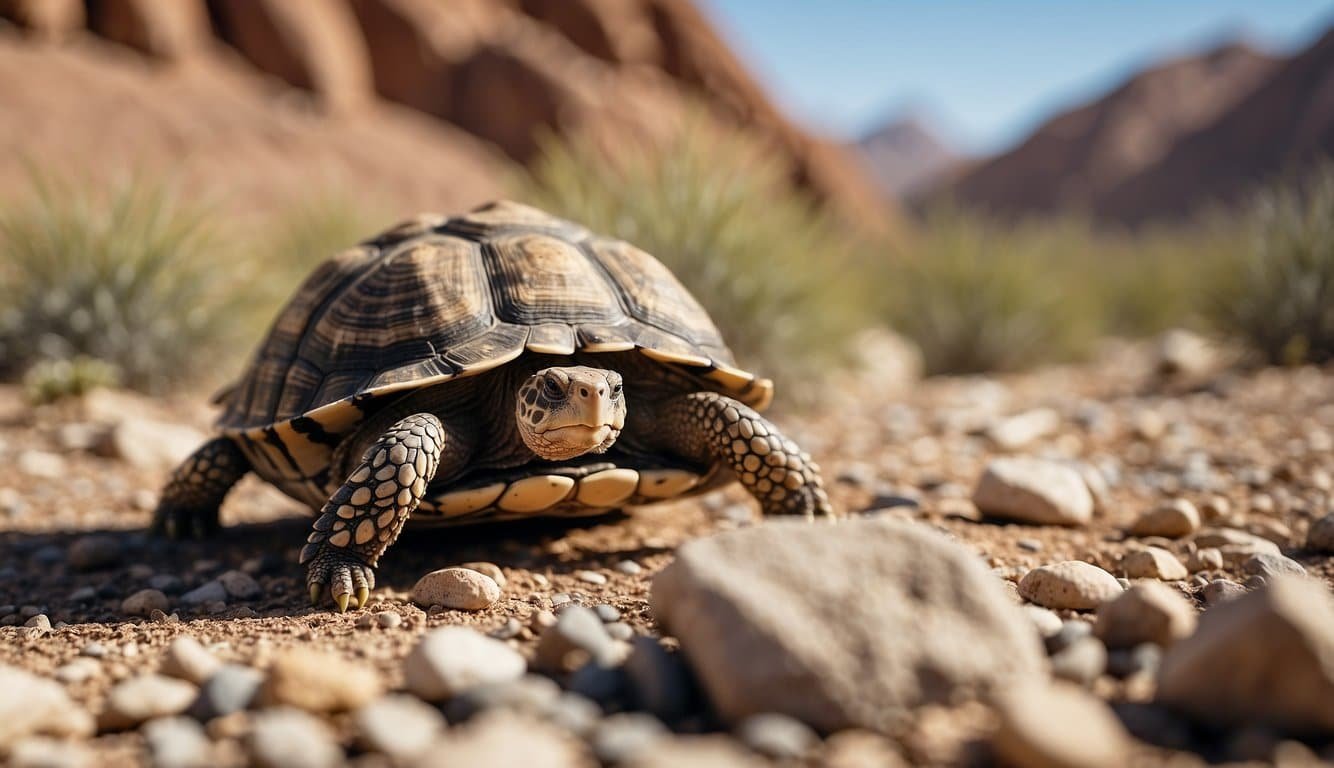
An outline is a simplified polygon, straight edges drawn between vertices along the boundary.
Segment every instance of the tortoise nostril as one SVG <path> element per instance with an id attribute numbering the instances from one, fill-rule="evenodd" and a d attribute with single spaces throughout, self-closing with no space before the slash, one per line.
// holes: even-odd
<path id="1" fill-rule="evenodd" d="M 589 395 L 588 389 L 585 387 L 580 387 L 580 391 L 579 393 L 581 397 L 587 398 Z"/>

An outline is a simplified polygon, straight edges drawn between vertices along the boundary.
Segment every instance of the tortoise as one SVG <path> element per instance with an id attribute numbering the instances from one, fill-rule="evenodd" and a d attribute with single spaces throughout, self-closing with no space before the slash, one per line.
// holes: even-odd
<path id="1" fill-rule="evenodd" d="M 641 250 L 522 204 L 501 200 L 456 217 L 422 214 L 324 262 L 310 274 L 277 318 L 240 380 L 219 394 L 218 435 L 180 464 L 166 484 L 152 524 L 160 534 L 204 536 L 219 529 L 219 507 L 230 488 L 250 471 L 319 512 L 301 555 L 313 604 L 327 588 L 339 610 L 366 605 L 378 561 L 409 520 L 447 524 L 538 516 L 589 515 L 709 490 L 735 477 L 758 500 L 765 514 L 823 516 L 832 513 L 817 464 L 759 413 L 772 400 L 772 382 L 741 370 L 706 312 L 661 262 Z"/>

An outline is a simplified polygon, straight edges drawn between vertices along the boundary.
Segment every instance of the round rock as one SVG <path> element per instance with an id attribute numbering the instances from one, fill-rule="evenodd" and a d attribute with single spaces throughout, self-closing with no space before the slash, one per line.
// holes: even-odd
<path id="1" fill-rule="evenodd" d="M 1000 724 L 993 737 L 992 747 L 1003 763 L 1008 765 L 1076 768 L 1120 768 L 1128 764 L 1130 740 L 1122 725 L 1106 704 L 1079 688 L 1068 684 L 1029 683 L 1005 690 L 998 698 L 997 706 Z"/>
<path id="2" fill-rule="evenodd" d="M 426 701 L 442 701 L 478 685 L 490 683 L 502 683 L 518 679 L 526 670 L 525 658 L 503 642 L 485 636 L 472 629 L 459 626 L 447 626 L 427 632 L 404 660 L 403 671 L 408 690 Z"/>
<path id="3" fill-rule="evenodd" d="M 305 649 L 294 649 L 277 656 L 268 672 L 259 698 L 265 706 L 290 706 L 313 712 L 339 712 L 355 709 L 379 696 L 382 690 L 382 683 L 373 669 L 335 654 Z"/>
<path id="4" fill-rule="evenodd" d="M 155 674 L 150 674 L 125 680 L 111 689 L 99 722 L 101 728 L 111 730 L 130 728 L 151 719 L 176 715 L 184 713 L 196 699 L 197 687 L 186 681 Z"/>
<path id="5" fill-rule="evenodd" d="M 465 610 L 481 610 L 489 607 L 499 600 L 501 592 L 499 585 L 490 577 L 478 571 L 459 567 L 451 567 L 430 572 L 419 579 L 412 589 L 411 600 L 422 608 L 437 605 L 452 609 Z"/>
<path id="6" fill-rule="evenodd" d="M 1196 611 L 1181 593 L 1167 586 L 1156 582 L 1143 582 L 1135 585 L 1099 608 L 1094 632 L 1110 648 L 1130 648 L 1146 642 L 1168 647 L 1193 633 L 1197 623 Z"/>
<path id="7" fill-rule="evenodd" d="M 344 764 L 344 755 L 331 730 L 324 722 L 300 710 L 285 708 L 274 708 L 254 714 L 247 744 L 252 763 L 259 768 L 333 768 Z"/>
<path id="8" fill-rule="evenodd" d="M 1052 609 L 1092 610 L 1124 591 L 1114 576 L 1101 568 L 1082 561 L 1066 561 L 1050 565 L 1041 566 L 1028 572 L 1019 583 L 1020 595 L 1031 602 Z"/>
<path id="9" fill-rule="evenodd" d="M 1166 581 L 1175 581 L 1187 579 L 1190 573 L 1172 552 L 1156 547 L 1147 547 L 1127 553 L 1121 560 L 1121 567 L 1126 576 L 1133 579 L 1154 579 Z"/>
<path id="10" fill-rule="evenodd" d="M 368 750 L 386 755 L 395 760 L 406 763 L 423 754 L 443 732 L 446 726 L 445 720 L 436 708 L 412 696 L 400 694 L 386 696 L 363 707 L 355 712 L 353 720 L 357 728 L 359 741 Z"/>
<path id="11" fill-rule="evenodd" d="M 1087 524 L 1092 518 L 1094 502 L 1085 482 L 1075 469 L 1060 463 L 1024 457 L 994 459 L 986 468 L 974 489 L 972 500 L 983 515 L 1029 523 L 1074 526 Z"/>
<path id="12" fill-rule="evenodd" d="M 1334 551 L 1334 514 L 1329 514 L 1315 521 L 1311 526 L 1307 535 L 1307 547 L 1315 551 L 1329 553 Z"/>
<path id="13" fill-rule="evenodd" d="M 1200 526 L 1200 515 L 1194 504 L 1184 499 L 1176 499 L 1169 503 L 1146 511 L 1132 525 L 1130 532 L 1137 536 L 1157 536 L 1174 539 L 1192 535 Z"/>
<path id="14" fill-rule="evenodd" d="M 132 594 L 123 601 L 121 607 L 122 611 L 130 615 L 147 616 L 154 610 L 167 611 L 169 607 L 169 601 L 165 594 L 155 589 L 143 589 Z"/>

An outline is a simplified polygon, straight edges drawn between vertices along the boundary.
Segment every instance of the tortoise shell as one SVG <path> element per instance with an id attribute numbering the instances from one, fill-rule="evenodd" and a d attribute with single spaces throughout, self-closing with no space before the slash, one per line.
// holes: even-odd
<path id="1" fill-rule="evenodd" d="M 772 383 L 737 368 L 732 355 L 704 309 L 659 261 L 628 243 L 594 234 L 575 224 L 513 202 L 494 202 L 457 217 L 423 214 L 320 264 L 282 310 L 241 380 L 217 398 L 223 409 L 217 426 L 239 443 L 258 473 L 290 495 L 318 508 L 327 496 L 327 473 L 334 449 L 385 397 L 490 371 L 527 353 L 559 355 L 637 350 L 654 363 L 677 366 L 741 401 L 762 410 L 772 397 Z"/>

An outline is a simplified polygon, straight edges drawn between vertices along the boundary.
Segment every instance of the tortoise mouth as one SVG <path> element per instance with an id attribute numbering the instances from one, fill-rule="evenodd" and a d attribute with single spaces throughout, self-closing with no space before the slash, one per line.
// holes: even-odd
<path id="1" fill-rule="evenodd" d="M 568 444 L 596 446 L 607 440 L 614 428 L 611 424 L 604 424 L 593 426 L 582 424 L 577 424 L 548 429 L 537 433 L 548 441 Z"/>

